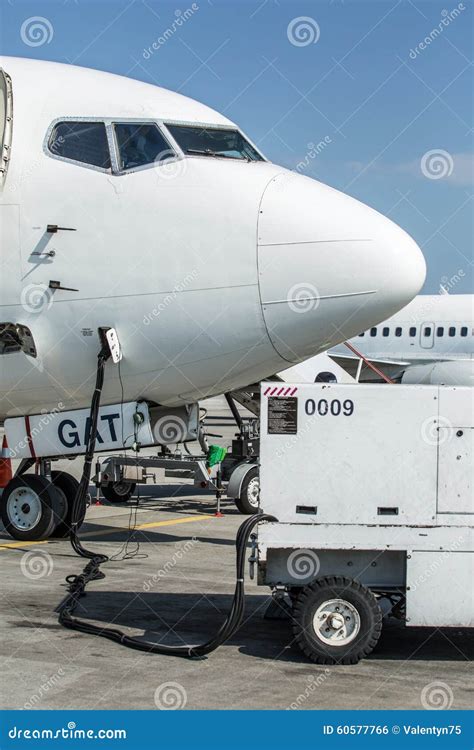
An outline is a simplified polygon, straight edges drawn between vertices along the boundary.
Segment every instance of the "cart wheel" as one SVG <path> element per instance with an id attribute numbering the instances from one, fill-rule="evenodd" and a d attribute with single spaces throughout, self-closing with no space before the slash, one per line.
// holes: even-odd
<path id="1" fill-rule="evenodd" d="M 60 471 L 51 471 L 51 478 L 54 485 L 64 500 L 65 504 L 65 513 L 56 526 L 52 534 L 53 537 L 62 538 L 66 537 L 70 534 L 72 519 L 72 512 L 74 500 L 80 483 L 69 473 Z M 77 528 L 79 529 L 84 520 L 85 514 L 85 506 Z"/>
<path id="2" fill-rule="evenodd" d="M 328 576 L 314 581 L 301 589 L 293 610 L 293 629 L 298 645 L 311 660 L 320 664 L 354 664 L 372 652 L 377 643 L 382 629 L 382 613 L 377 600 L 373 593 L 358 581 L 339 576 Z"/>
<path id="3" fill-rule="evenodd" d="M 21 541 L 40 540 L 49 538 L 61 516 L 62 508 L 62 501 L 53 484 L 43 476 L 30 474 L 24 474 L 11 480 L 4 489 L 1 499 L 1 518 L 6 530 L 12 537 Z"/>
<path id="4" fill-rule="evenodd" d="M 104 497 L 111 503 L 123 503 L 127 502 L 134 492 L 136 487 L 136 484 L 124 481 L 114 482 L 116 483 L 111 482 L 101 485 L 101 490 Z"/>
<path id="5" fill-rule="evenodd" d="M 259 492 L 260 488 L 259 479 L 259 472 L 258 467 L 255 466 L 248 471 L 243 480 L 239 498 L 234 499 L 236 506 L 242 514 L 253 515 L 258 511 L 259 505 Z"/>

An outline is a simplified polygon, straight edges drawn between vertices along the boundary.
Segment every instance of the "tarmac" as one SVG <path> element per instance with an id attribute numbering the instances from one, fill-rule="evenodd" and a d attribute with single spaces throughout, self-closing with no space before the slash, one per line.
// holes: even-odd
<path id="1" fill-rule="evenodd" d="M 1 707 L 6 708 L 47 709 L 412 709 L 443 707 L 457 709 L 473 707 L 471 660 L 474 652 L 473 630 L 409 628 L 392 619 L 385 621 L 381 638 L 373 655 L 356 665 L 327 667 L 310 663 L 294 643 L 290 620 L 264 618 L 271 597 L 268 589 L 246 581 L 246 611 L 242 627 L 229 641 L 202 660 L 150 654 L 128 649 L 106 639 L 69 630 L 59 625 L 55 609 L 66 593 L 65 576 L 80 573 L 86 561 L 76 556 L 68 539 L 53 539 L 42 542 L 19 542 L 0 532 L 0 557 L 2 569 L 1 605 Z M 166 644 L 193 644 L 205 641 L 221 626 L 231 604 L 235 581 L 235 535 L 244 518 L 230 500 L 223 500 L 223 518 L 215 515 L 215 499 L 210 491 L 196 489 L 189 480 L 166 479 L 158 472 L 156 484 L 140 488 L 140 498 L 117 506 L 93 495 L 80 536 L 87 548 L 110 556 L 103 568 L 106 578 L 91 583 L 77 613 L 98 625 L 112 624 L 128 633 Z M 80 475 L 82 459 L 63 463 L 64 469 Z M 222 423 L 223 445 L 232 432 L 229 423 Z"/>

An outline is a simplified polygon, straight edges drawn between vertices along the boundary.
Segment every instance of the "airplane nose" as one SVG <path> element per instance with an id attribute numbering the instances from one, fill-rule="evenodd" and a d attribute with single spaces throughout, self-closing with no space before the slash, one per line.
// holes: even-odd
<path id="1" fill-rule="evenodd" d="M 274 347 L 283 359 L 290 362 L 298 362 L 354 336 L 371 326 L 389 317 L 408 303 L 419 291 L 424 282 L 427 269 L 422 253 L 412 238 L 394 223 L 366 205 L 336 190 L 307 177 L 288 172 L 276 175 L 265 188 L 261 201 L 258 225 L 258 254 L 260 294 L 265 323 Z"/>

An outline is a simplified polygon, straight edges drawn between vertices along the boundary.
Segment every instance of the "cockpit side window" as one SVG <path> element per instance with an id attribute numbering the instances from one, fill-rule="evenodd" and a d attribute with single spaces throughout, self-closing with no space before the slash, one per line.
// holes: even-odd
<path id="1" fill-rule="evenodd" d="M 206 156 L 237 159 L 249 161 L 260 161 L 264 159 L 238 130 L 227 128 L 220 128 L 208 126 L 188 126 L 166 123 L 167 128 L 185 154 L 192 156 Z"/>
<path id="2" fill-rule="evenodd" d="M 152 123 L 115 123 L 114 128 L 116 141 L 118 149 L 119 165 L 119 170 L 124 171 L 150 164 L 157 163 L 176 156 L 174 152 L 156 125 Z"/>
<path id="3" fill-rule="evenodd" d="M 55 156 L 93 166 L 106 170 L 111 170 L 111 162 L 105 124 L 101 122 L 65 121 L 56 124 L 51 133 L 48 143 L 48 149 Z"/>

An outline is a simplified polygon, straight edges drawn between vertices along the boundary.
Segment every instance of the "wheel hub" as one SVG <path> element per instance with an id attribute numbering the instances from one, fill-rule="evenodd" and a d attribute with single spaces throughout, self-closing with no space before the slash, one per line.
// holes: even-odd
<path id="1" fill-rule="evenodd" d="M 7 514 L 10 522 L 17 530 L 28 530 L 34 528 L 41 518 L 42 510 L 41 500 L 35 491 L 25 486 L 15 489 L 10 495 L 7 502 Z"/>
<path id="2" fill-rule="evenodd" d="M 251 479 L 248 485 L 247 493 L 249 502 L 253 506 L 257 507 L 259 502 L 259 480 L 256 476 L 255 478 Z"/>
<path id="3" fill-rule="evenodd" d="M 346 645 L 353 641 L 357 636 L 360 630 L 360 616 L 358 611 L 354 605 L 346 600 L 340 599 L 332 599 L 324 602 L 319 606 L 314 615 L 313 620 L 313 627 L 318 638 L 323 642 L 329 645 L 339 647 Z"/>

